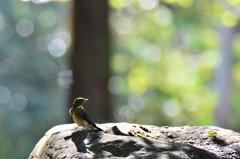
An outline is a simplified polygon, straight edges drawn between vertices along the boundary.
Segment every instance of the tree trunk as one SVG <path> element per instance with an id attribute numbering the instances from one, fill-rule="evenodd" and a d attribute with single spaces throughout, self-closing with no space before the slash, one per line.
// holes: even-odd
<path id="1" fill-rule="evenodd" d="M 74 0 L 73 3 L 73 50 L 71 58 L 73 74 L 73 82 L 71 96 L 71 102 L 75 97 L 81 96 L 89 99 L 86 108 L 87 111 L 94 121 L 101 122 L 105 122 L 110 120 L 111 109 L 110 108 L 108 85 L 109 71 L 109 37 L 108 14 L 108 5 L 107 0 L 96 1 L 94 0 Z"/>
<path id="2" fill-rule="evenodd" d="M 234 29 L 228 27 L 222 26 L 219 31 L 220 36 L 221 54 L 221 61 L 222 59 L 220 66 L 217 79 L 217 85 L 219 93 L 219 101 L 216 113 L 216 117 L 217 123 L 220 126 L 225 128 L 229 128 L 230 125 L 229 120 L 230 115 L 231 117 L 231 112 L 230 99 L 232 87 L 232 44 Z"/>

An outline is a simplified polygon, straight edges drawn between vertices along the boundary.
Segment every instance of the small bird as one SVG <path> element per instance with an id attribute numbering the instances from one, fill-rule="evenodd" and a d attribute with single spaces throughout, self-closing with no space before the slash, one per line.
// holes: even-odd
<path id="1" fill-rule="evenodd" d="M 73 101 L 72 107 L 69 110 L 69 114 L 71 115 L 73 120 L 78 126 L 80 125 L 84 127 L 91 128 L 95 128 L 99 131 L 104 131 L 101 128 L 97 127 L 97 125 L 93 122 L 91 121 L 89 117 L 86 113 L 83 106 L 83 105 L 89 100 L 81 97 L 79 97 L 77 98 Z"/>

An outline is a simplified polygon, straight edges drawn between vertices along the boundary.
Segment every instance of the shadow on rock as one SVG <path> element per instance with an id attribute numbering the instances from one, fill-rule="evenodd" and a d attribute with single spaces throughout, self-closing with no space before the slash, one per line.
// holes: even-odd
<path id="1" fill-rule="evenodd" d="M 134 141 L 129 141 L 125 142 L 122 140 L 117 140 L 113 141 L 104 143 L 98 143 L 88 148 L 91 150 L 91 151 L 100 153 L 104 151 L 109 153 L 116 157 L 126 157 L 131 153 L 139 150 L 143 147 L 140 145 L 139 145 Z M 98 156 L 100 155 L 99 153 Z"/>
<path id="2" fill-rule="evenodd" d="M 175 148 L 182 151 L 188 155 L 191 159 L 219 159 L 219 157 L 209 151 L 203 150 L 205 149 L 198 148 L 194 146 L 186 144 L 182 144 L 176 143 L 175 146 Z"/>
<path id="3" fill-rule="evenodd" d="M 84 131 L 75 131 L 77 132 L 73 132 L 71 136 L 71 138 L 77 148 L 77 151 L 80 152 L 86 153 L 87 151 L 86 144 L 85 146 L 84 140 L 87 136 L 88 132 Z"/>

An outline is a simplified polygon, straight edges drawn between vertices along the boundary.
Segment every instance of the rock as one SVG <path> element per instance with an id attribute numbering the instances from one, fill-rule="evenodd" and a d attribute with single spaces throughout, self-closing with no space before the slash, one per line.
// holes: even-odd
<path id="1" fill-rule="evenodd" d="M 130 158 L 128 159 L 137 158 L 142 158 L 179 159 L 240 159 L 240 134 L 233 131 L 212 126 L 193 126 L 171 127 L 160 127 L 148 125 L 142 125 L 126 123 L 109 123 L 105 124 L 98 124 L 98 126 L 104 130 L 103 132 L 79 127 L 75 124 L 68 124 L 56 126 L 49 130 L 40 140 L 30 154 L 29 159 L 70 159 L 107 158 Z"/>

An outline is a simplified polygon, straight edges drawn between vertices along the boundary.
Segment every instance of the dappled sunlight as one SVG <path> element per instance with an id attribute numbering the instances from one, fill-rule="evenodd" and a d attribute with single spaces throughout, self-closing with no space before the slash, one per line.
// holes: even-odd
<path id="1" fill-rule="evenodd" d="M 114 103 L 118 109 L 115 114 L 116 119 L 121 121 L 130 118 L 129 120 L 151 124 L 210 124 L 214 123 L 214 111 L 218 102 L 216 84 L 216 72 L 221 62 L 221 58 L 219 52 L 220 43 L 219 32 L 216 28 L 217 25 L 236 26 L 238 19 L 234 12 L 225 6 L 220 2 L 211 2 L 205 3 L 201 1 L 185 0 L 165 0 L 161 1 L 155 0 L 110 1 L 110 5 L 113 9 L 110 21 L 113 31 L 113 36 L 117 39 L 114 45 L 111 66 L 114 75 L 110 78 L 109 89 L 112 94 L 122 100 Z M 137 111 L 132 111 L 127 101 L 128 94 L 140 96 L 144 99 L 144 105 Z M 236 64 L 233 71 L 234 78 L 238 79 L 238 68 Z M 123 114 L 131 112 L 134 118 Z M 234 47 L 239 50 L 237 43 L 235 40 Z M 228 1 L 230 5 L 238 3 L 237 1 L 232 2 Z M 122 28 L 124 32 L 119 32 Z M 180 120 L 175 121 L 176 117 Z M 143 113 L 145 117 L 141 117 Z"/>

